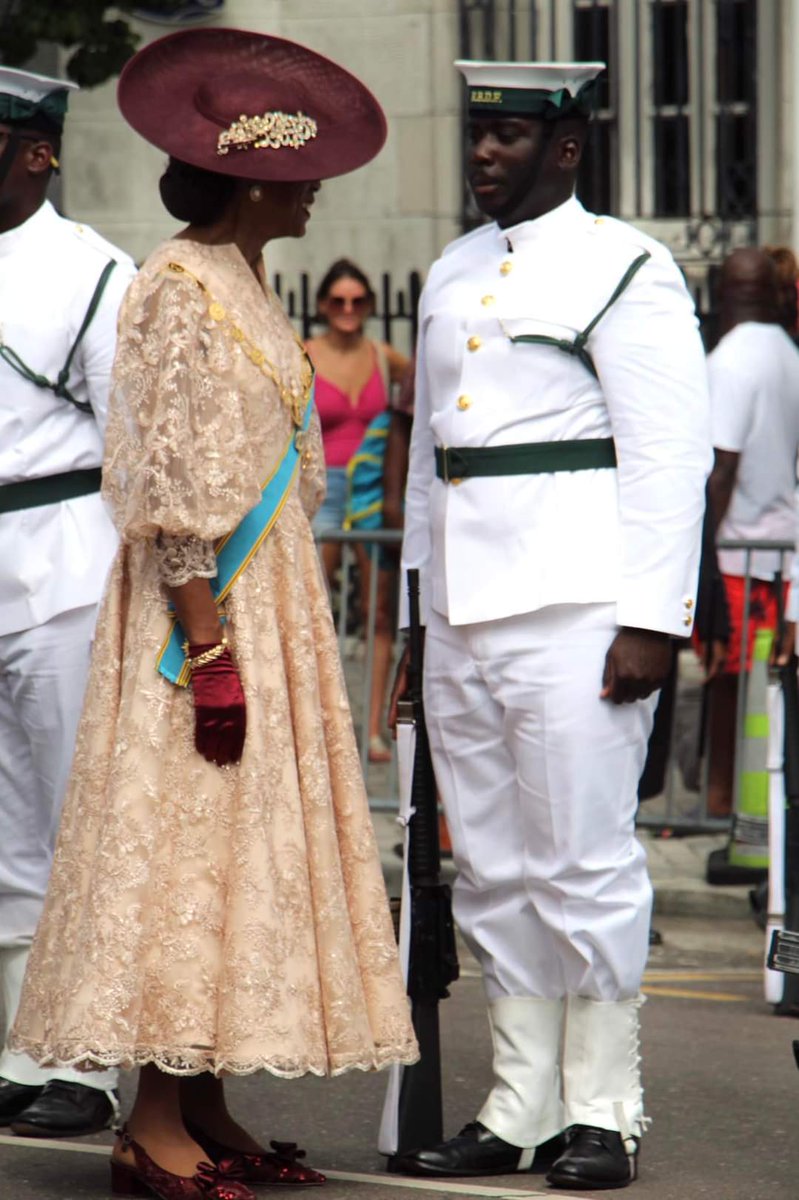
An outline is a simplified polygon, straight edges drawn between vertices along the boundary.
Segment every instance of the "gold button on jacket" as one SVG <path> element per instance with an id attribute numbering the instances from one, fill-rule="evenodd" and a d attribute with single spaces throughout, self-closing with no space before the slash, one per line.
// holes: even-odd
<path id="1" fill-rule="evenodd" d="M 482 338 L 477 335 L 472 335 L 467 342 L 467 348 L 473 352 L 478 350 L 482 345 Z"/>
<path id="2" fill-rule="evenodd" d="M 468 395 L 460 395 L 457 401 L 457 406 L 459 410 L 464 411 L 471 407 L 472 401 Z"/>

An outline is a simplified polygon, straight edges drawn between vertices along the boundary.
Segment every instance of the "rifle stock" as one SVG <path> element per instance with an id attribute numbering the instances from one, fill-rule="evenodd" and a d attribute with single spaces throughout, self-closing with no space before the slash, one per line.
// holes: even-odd
<path id="1" fill-rule="evenodd" d="M 409 623 L 408 699 L 412 702 L 416 736 L 413 769 L 412 794 L 413 816 L 408 827 L 408 872 L 411 900 L 411 924 L 408 990 L 412 1003 L 412 1018 L 420 1050 L 420 1061 L 403 1071 L 399 1105 L 399 1129 L 397 1157 L 413 1149 L 436 1144 L 443 1139 L 442 1095 L 438 1006 L 459 974 L 449 885 L 440 881 L 440 857 L 437 792 L 425 721 L 422 690 L 423 632 L 420 621 L 418 571 L 408 570 Z M 389 1171 L 395 1160 L 389 1159 Z"/>

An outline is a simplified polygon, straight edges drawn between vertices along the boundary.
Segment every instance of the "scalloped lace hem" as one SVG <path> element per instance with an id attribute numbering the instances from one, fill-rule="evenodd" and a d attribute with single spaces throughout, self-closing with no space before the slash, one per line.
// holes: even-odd
<path id="1" fill-rule="evenodd" d="M 320 1064 L 317 1059 L 291 1063 L 280 1062 L 269 1056 L 253 1059 L 239 1060 L 220 1057 L 207 1050 L 174 1050 L 152 1047 L 138 1047 L 131 1049 L 104 1050 L 94 1046 L 84 1046 L 78 1050 L 67 1051 L 16 1036 L 9 1040 L 9 1048 L 13 1051 L 27 1054 L 42 1067 L 92 1070 L 116 1067 L 129 1070 L 152 1064 L 167 1075 L 192 1076 L 207 1072 L 242 1076 L 264 1071 L 281 1078 L 291 1079 L 309 1075 L 333 1077 L 355 1070 L 372 1072 L 381 1070 L 393 1064 L 411 1065 L 419 1060 L 419 1053 L 414 1045 L 376 1050 L 372 1056 L 362 1055 L 338 1060 L 334 1063 Z"/>

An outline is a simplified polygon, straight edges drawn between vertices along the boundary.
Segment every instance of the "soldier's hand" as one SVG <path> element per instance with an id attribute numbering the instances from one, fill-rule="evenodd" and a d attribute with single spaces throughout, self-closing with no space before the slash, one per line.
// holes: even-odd
<path id="1" fill-rule="evenodd" d="M 629 703 L 645 698 L 663 685 L 671 669 L 674 651 L 669 635 L 661 632 L 627 627 L 620 630 L 610 647 L 606 657 L 600 697 L 616 704 Z"/>
<path id="2" fill-rule="evenodd" d="M 709 682 L 718 677 L 722 672 L 727 659 L 727 644 L 717 639 L 712 639 L 709 660 L 706 665 L 705 670 L 705 681 Z"/>
<path id="3" fill-rule="evenodd" d="M 407 676 L 409 657 L 409 646 L 406 645 L 399 660 L 389 702 L 388 725 L 394 739 L 396 740 L 397 702 L 407 693 Z"/>

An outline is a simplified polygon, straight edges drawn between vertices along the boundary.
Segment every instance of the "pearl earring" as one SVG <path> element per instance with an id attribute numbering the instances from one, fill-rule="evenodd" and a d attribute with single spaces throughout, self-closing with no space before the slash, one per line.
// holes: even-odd
<path id="1" fill-rule="evenodd" d="M 252 202 L 257 203 L 261 201 L 263 197 L 263 189 L 258 185 L 252 185 L 249 190 L 249 197 Z"/>

